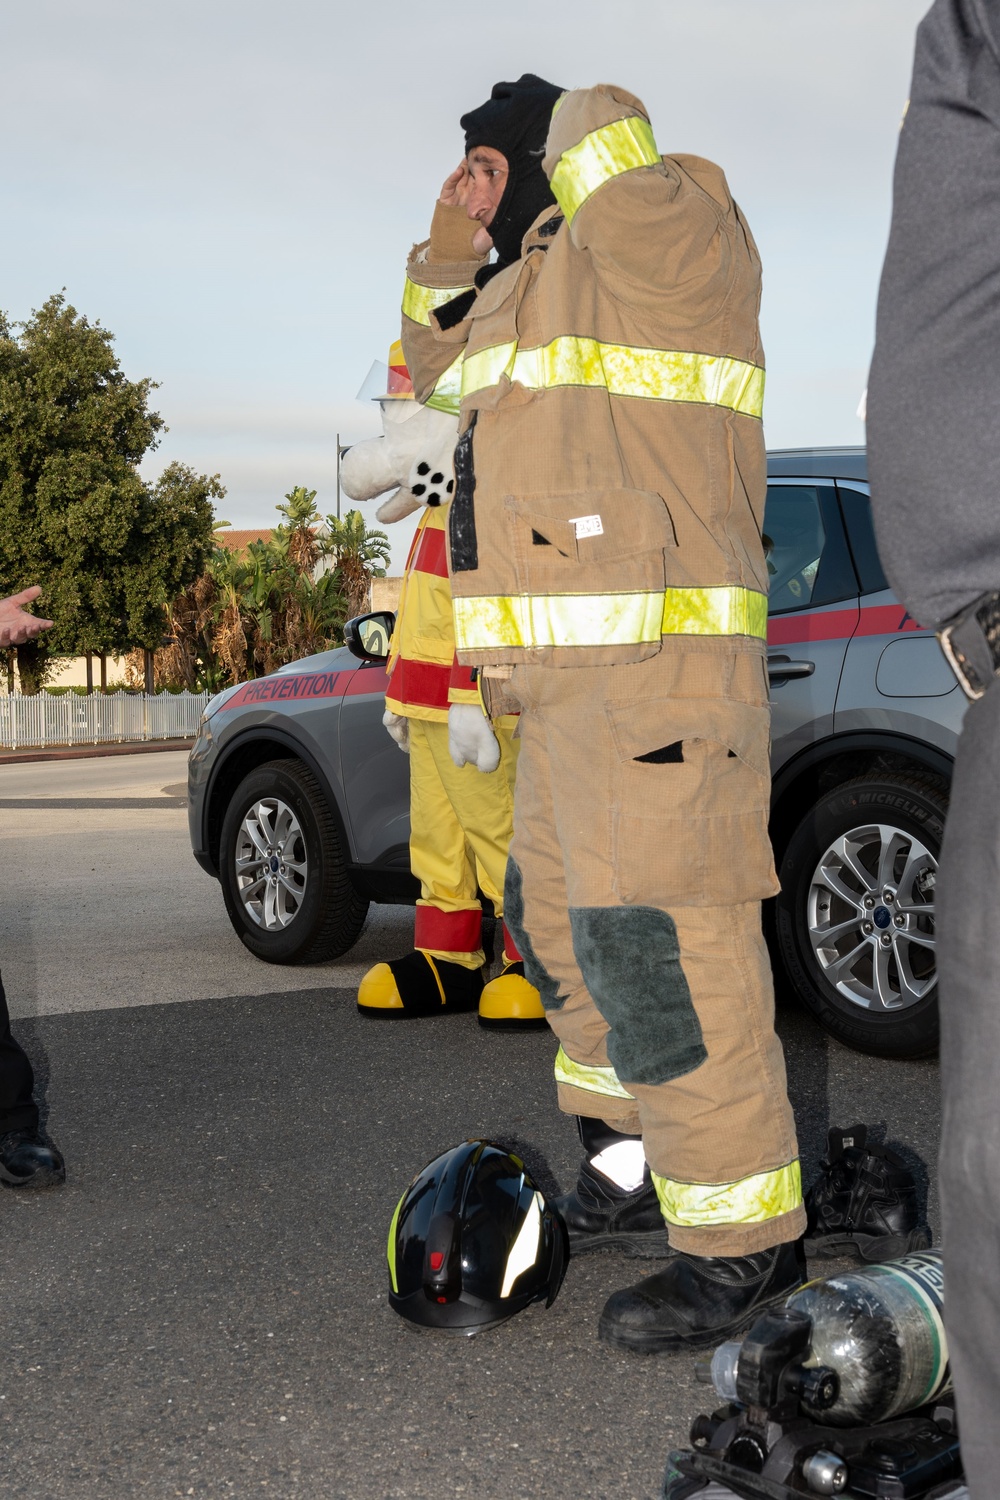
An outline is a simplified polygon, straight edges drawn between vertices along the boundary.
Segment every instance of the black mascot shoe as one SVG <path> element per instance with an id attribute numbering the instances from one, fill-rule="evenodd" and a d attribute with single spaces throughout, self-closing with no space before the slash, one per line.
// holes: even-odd
<path id="1" fill-rule="evenodd" d="M 833 1257 L 854 1253 L 869 1262 L 890 1260 L 910 1252 L 929 1248 L 931 1241 L 930 1231 L 921 1225 L 916 1183 L 902 1159 L 888 1148 L 868 1143 L 866 1127 L 860 1124 L 845 1130 L 831 1129 L 828 1138 L 828 1157 L 821 1163 L 821 1175 L 806 1194 L 807 1225 L 805 1251 L 810 1256 Z"/>
<path id="2" fill-rule="evenodd" d="M 399 1019 L 472 1011 L 477 1009 L 484 985 L 483 968 L 471 969 L 453 962 L 433 958 L 418 949 L 401 959 L 378 964 L 363 977 L 356 1002 L 360 1012 L 369 1016 Z"/>
<path id="3" fill-rule="evenodd" d="M 59 1151 L 43 1140 L 36 1130 L 26 1130 L 7 1132 L 0 1140 L 0 1181 L 11 1187 L 47 1187 L 65 1182 L 65 1163 Z"/>
<path id="4" fill-rule="evenodd" d="M 679 1252 L 664 1269 L 629 1288 L 617 1292 L 608 1300 L 599 1323 L 599 1337 L 615 1346 L 639 1353 L 667 1352 L 716 1344 L 750 1324 L 764 1307 L 784 1299 L 802 1285 L 804 1269 L 801 1241 L 792 1241 L 743 1258 L 698 1257 Z"/>
<path id="5" fill-rule="evenodd" d="M 574 1191 L 553 1200 L 553 1206 L 563 1219 L 567 1230 L 571 1255 L 609 1249 L 619 1249 L 627 1255 L 638 1258 L 665 1258 L 672 1254 L 657 1196 L 647 1168 L 643 1181 L 639 1188 L 631 1192 L 618 1186 L 591 1165 L 589 1161 L 583 1161 Z"/>

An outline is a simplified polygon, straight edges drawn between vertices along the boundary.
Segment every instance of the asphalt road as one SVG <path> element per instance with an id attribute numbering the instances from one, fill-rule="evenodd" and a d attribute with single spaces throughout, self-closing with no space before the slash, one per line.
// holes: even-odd
<path id="1" fill-rule="evenodd" d="M 39 1194 L 0 1192 L 3 1357 L 0 1366 L 0 1489 L 6 1500 L 264 1496 L 285 1500 L 437 1500 L 453 1495 L 485 1500 L 655 1500 L 666 1456 L 706 1401 L 689 1356 L 643 1360 L 598 1344 L 594 1326 L 606 1296 L 654 1267 L 610 1253 L 574 1261 L 552 1310 L 535 1309 L 474 1341 L 415 1334 L 386 1307 L 385 1234 L 394 1205 L 413 1172 L 446 1145 L 480 1133 L 517 1144 L 547 1190 L 572 1183 L 578 1154 L 573 1129 L 553 1108 L 551 1038 L 484 1033 L 470 1016 L 396 1025 L 360 1019 L 353 1004 L 356 977 L 371 959 L 407 950 L 411 917 L 382 907 L 348 960 L 308 970 L 277 970 L 251 960 L 230 931 L 217 886 L 192 863 L 176 792 L 184 757 L 169 755 L 0 768 L 0 804 L 9 895 L 0 955 L 21 1038 L 34 1056 L 50 1128 L 70 1163 L 67 1188 Z M 932 1178 L 938 1128 L 936 1065 L 866 1060 L 827 1040 L 797 1009 L 784 1008 L 781 1019 L 806 1176 L 815 1171 L 828 1125 L 866 1120 Z M 928 1212 L 938 1227 L 932 1180 Z"/>

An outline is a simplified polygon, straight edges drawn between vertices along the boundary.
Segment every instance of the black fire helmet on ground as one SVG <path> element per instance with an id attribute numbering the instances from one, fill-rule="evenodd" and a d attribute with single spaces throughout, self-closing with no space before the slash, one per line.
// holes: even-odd
<path id="1" fill-rule="evenodd" d="M 400 1200 L 390 1226 L 387 1252 L 390 1278 L 389 1304 L 402 1316 L 418 1326 L 469 1336 L 501 1322 L 538 1300 L 550 1305 L 559 1290 L 567 1258 L 565 1227 L 528 1174 L 521 1160 L 489 1141 L 471 1140 L 439 1155 L 416 1176 Z"/>

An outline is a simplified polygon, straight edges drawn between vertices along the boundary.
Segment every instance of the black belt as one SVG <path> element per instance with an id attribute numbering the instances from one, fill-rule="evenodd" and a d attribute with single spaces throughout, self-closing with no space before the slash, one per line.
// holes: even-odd
<path id="1" fill-rule="evenodd" d="M 994 591 L 982 595 L 965 610 L 950 621 L 936 634 L 944 654 L 968 698 L 973 701 L 983 697 L 992 680 L 1000 674 L 1000 592 Z"/>

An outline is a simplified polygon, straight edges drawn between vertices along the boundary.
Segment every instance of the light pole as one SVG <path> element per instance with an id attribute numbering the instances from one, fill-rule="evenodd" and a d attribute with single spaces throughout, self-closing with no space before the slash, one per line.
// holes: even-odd
<path id="1" fill-rule="evenodd" d="M 336 512 L 338 520 L 341 518 L 341 459 L 343 454 L 347 451 L 350 445 L 342 445 L 340 439 L 339 431 L 336 435 L 337 454 L 336 471 Z"/>

